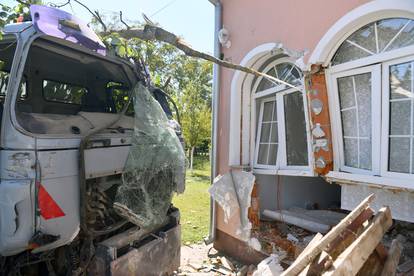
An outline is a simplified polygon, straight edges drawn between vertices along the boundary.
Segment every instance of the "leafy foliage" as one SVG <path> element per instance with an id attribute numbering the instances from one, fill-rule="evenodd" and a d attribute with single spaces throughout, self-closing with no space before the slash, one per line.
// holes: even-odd
<path id="1" fill-rule="evenodd" d="M 7 24 L 16 22 L 19 17 L 21 16 L 24 18 L 28 18 L 29 12 L 29 10 L 28 5 L 33 4 L 42 4 L 42 0 L 29 0 L 25 2 L 26 4 L 16 2 L 16 5 L 13 7 L 8 6 L 4 4 L 0 3 L 0 38 L 1 36 L 1 31 L 4 27 Z"/>
<path id="2" fill-rule="evenodd" d="M 173 46 L 158 42 L 149 42 L 138 39 L 132 39 L 126 40 L 114 32 L 102 38 L 107 46 L 111 49 L 114 54 L 124 58 L 138 58 L 144 61 L 151 76 L 152 81 L 155 86 L 163 88 L 176 102 L 181 115 L 183 132 L 186 141 L 186 145 L 191 149 L 196 147 L 205 148 L 205 144 L 210 144 L 211 112 L 211 94 L 212 72 L 212 63 L 197 59 L 191 58 L 183 54 Z M 106 26 L 115 26 L 115 23 L 105 22 Z"/>

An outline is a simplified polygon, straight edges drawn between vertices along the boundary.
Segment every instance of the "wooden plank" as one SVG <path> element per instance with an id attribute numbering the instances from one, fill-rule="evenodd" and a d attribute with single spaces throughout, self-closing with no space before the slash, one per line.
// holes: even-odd
<path id="1" fill-rule="evenodd" d="M 394 239 L 389 250 L 388 257 L 386 260 L 381 276 L 393 276 L 395 275 L 402 251 L 402 246 L 400 242 L 396 239 Z"/>
<path id="2" fill-rule="evenodd" d="M 392 224 L 392 219 L 389 207 L 382 207 L 374 218 L 372 222 L 360 236 L 336 259 L 331 269 L 322 275 L 327 276 L 356 275 L 361 268 L 382 239 L 384 234 Z"/>
<path id="3" fill-rule="evenodd" d="M 367 207 L 374 198 L 374 194 L 372 194 L 365 199 L 350 213 L 337 225 L 328 232 L 320 241 L 316 246 L 299 257 L 294 262 L 286 271 L 282 273 L 282 276 L 292 276 L 297 275 L 311 262 L 324 250 L 326 249 L 331 242 L 335 240 L 337 236 L 345 230 Z"/>
<path id="4" fill-rule="evenodd" d="M 374 250 L 369 257 L 367 261 L 366 260 L 362 267 L 358 272 L 356 276 L 376 276 L 380 275 L 382 270 L 383 270 L 383 264 L 377 251 L 375 250 Z"/>
<path id="5" fill-rule="evenodd" d="M 375 212 L 369 207 L 363 211 L 334 241 L 330 243 L 326 251 L 335 259 L 356 239 L 363 226 L 364 222 L 371 218 Z"/>
<path id="6" fill-rule="evenodd" d="M 376 250 L 377 253 L 379 257 L 382 264 L 385 264 L 385 262 L 388 256 L 388 254 L 387 250 L 382 243 L 379 243 L 375 250 Z"/>
<path id="7" fill-rule="evenodd" d="M 326 270 L 333 264 L 333 260 L 343 252 L 357 237 L 358 232 L 361 231 L 364 222 L 370 218 L 371 218 L 374 212 L 371 208 L 368 207 L 331 243 L 329 244 L 328 248 L 324 251 L 298 275 L 311 275 L 320 274 Z"/>
<path id="8" fill-rule="evenodd" d="M 303 255 L 312 250 L 319 242 L 323 237 L 323 236 L 321 233 L 317 233 L 312 239 L 303 251 L 299 254 L 297 258 L 299 258 Z"/>
<path id="9" fill-rule="evenodd" d="M 321 273 L 331 266 L 333 262 L 331 257 L 327 252 L 323 251 L 317 256 L 317 257 L 314 262 L 310 263 L 306 267 L 299 275 L 300 276 L 321 275 Z"/>

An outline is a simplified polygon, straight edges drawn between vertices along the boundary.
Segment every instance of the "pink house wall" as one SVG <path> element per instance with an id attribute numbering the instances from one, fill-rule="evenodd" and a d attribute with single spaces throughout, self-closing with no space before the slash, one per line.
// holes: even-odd
<path id="1" fill-rule="evenodd" d="M 305 57 L 305 62 L 322 37 L 335 22 L 352 9 L 370 1 L 366 0 L 255 0 L 222 0 L 223 8 L 223 25 L 229 32 L 232 45 L 229 49 L 222 49 L 224 58 L 239 64 L 249 51 L 262 44 L 272 42 L 281 42 L 287 48 L 298 51 L 308 50 L 308 54 Z M 226 69 L 221 69 L 221 78 L 218 135 L 218 174 L 228 173 L 229 153 L 230 105 L 230 88 L 234 71 Z M 232 223 L 224 224 L 222 211 L 218 208 L 217 217 L 217 228 L 233 236 L 235 227 L 231 227 Z"/>

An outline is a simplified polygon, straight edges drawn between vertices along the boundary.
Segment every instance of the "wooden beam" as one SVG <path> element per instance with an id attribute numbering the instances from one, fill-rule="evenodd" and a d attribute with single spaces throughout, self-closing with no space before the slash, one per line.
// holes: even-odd
<path id="1" fill-rule="evenodd" d="M 361 268 L 358 272 L 356 276 L 376 276 L 380 275 L 383 269 L 383 264 L 377 251 L 375 250 L 374 250 L 365 262 Z"/>
<path id="2" fill-rule="evenodd" d="M 297 258 L 299 258 L 303 255 L 312 250 L 320 241 L 323 237 L 323 236 L 321 233 L 317 233 L 309 243 L 303 251 L 299 254 Z"/>
<path id="3" fill-rule="evenodd" d="M 365 199 L 350 213 L 337 225 L 328 232 L 320 241 L 316 246 L 295 260 L 293 264 L 285 271 L 282 274 L 282 276 L 296 276 L 324 250 L 328 247 L 331 242 L 335 240 L 337 236 L 345 230 L 363 211 L 367 208 L 374 198 L 374 194 L 372 194 Z"/>
<path id="4" fill-rule="evenodd" d="M 402 246 L 400 242 L 396 239 L 394 239 L 389 250 L 388 257 L 384 265 L 383 272 L 382 270 L 381 276 L 393 276 L 396 274 L 396 270 L 399 262 L 402 251 Z"/>
<path id="5" fill-rule="evenodd" d="M 324 251 L 311 263 L 307 265 L 307 267 L 298 275 L 313 275 L 317 274 L 319 275 L 328 269 L 333 263 L 333 259 L 335 259 L 356 239 L 359 232 L 362 231 L 363 223 L 373 216 L 374 211 L 368 207 L 339 235 L 335 239 L 332 243 L 329 244 L 328 248 Z"/>
<path id="6" fill-rule="evenodd" d="M 392 219 L 389 207 L 382 207 L 374 218 L 372 222 L 360 236 L 336 259 L 331 269 L 322 275 L 327 276 L 356 275 L 361 268 L 382 239 L 384 234 L 392 224 Z"/>

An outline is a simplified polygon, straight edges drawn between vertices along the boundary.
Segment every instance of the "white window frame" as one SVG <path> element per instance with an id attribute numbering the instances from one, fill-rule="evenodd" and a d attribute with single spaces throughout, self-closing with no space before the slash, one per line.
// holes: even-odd
<path id="1" fill-rule="evenodd" d="M 258 130 L 256 138 L 254 158 L 254 166 L 255 168 L 264 169 L 275 169 L 278 167 L 278 163 L 280 159 L 279 157 L 280 137 L 279 129 L 278 130 L 278 141 L 274 144 L 277 144 L 278 150 L 277 148 L 276 163 L 277 164 L 273 165 L 260 164 L 257 162 L 258 160 L 259 149 L 261 142 L 260 143 L 261 137 L 261 133 L 263 120 L 264 104 L 268 102 L 275 102 L 276 106 L 277 120 L 277 128 L 279 128 L 279 125 L 278 103 L 276 97 L 267 97 L 269 98 L 262 99 L 260 102 L 260 111 L 258 124 Z M 274 114 L 274 108 L 272 111 L 272 119 Z M 272 125 L 271 127 L 269 135 L 271 135 L 272 129 Z M 269 152 L 267 158 L 269 159 Z M 271 121 L 271 125 L 274 122 L 272 121 Z M 268 144 L 269 146 L 271 142 L 269 142 Z"/>
<path id="2" fill-rule="evenodd" d="M 331 92 L 329 96 L 331 103 L 330 105 L 332 126 L 334 130 L 333 137 L 336 150 L 335 157 L 337 162 L 338 170 L 346 172 L 368 175 L 378 175 L 380 172 L 380 151 L 381 106 L 381 67 L 380 63 L 375 65 L 367 66 L 332 74 L 330 76 L 331 83 L 329 91 Z M 371 73 L 371 128 L 371 141 L 372 145 L 371 154 L 371 170 L 367 170 L 358 168 L 350 167 L 345 165 L 345 159 L 343 135 L 342 122 L 337 80 L 339 78 L 362 74 L 365 73 Z"/>
<path id="3" fill-rule="evenodd" d="M 276 175 L 274 174 L 285 175 L 315 176 L 313 169 L 313 154 L 309 123 L 309 117 L 307 99 L 304 89 L 303 84 L 295 88 L 282 88 L 279 86 L 273 87 L 256 93 L 259 84 L 264 77 L 259 77 L 256 81 L 252 88 L 251 102 L 253 103 L 251 107 L 253 116 L 251 122 L 251 136 L 256 138 L 252 144 L 254 147 L 253 153 L 251 157 L 251 164 L 253 164 L 253 169 L 254 173 Z M 293 166 L 287 164 L 286 145 L 285 117 L 284 106 L 284 96 L 296 92 L 301 92 L 303 99 L 305 121 L 308 153 L 308 166 Z M 276 100 L 277 121 L 278 131 L 278 149 L 275 166 L 267 165 L 257 164 L 261 130 L 260 128 L 257 133 L 257 127 L 261 127 L 263 114 L 262 115 L 264 102 Z M 288 58 L 282 58 L 274 61 L 267 65 L 263 71 L 267 72 L 278 64 L 285 63 L 290 63 L 294 66 L 294 62 Z M 256 108 L 258 100 L 260 103 L 260 107 L 259 118 L 256 119 Z"/>
<path id="4" fill-rule="evenodd" d="M 414 55 L 392 60 L 383 63 L 383 67 L 382 71 L 383 77 L 382 84 L 383 88 L 382 101 L 382 114 L 386 114 L 389 116 L 383 116 L 382 120 L 382 124 L 381 128 L 382 132 L 381 165 L 381 175 L 385 177 L 402 178 L 400 179 L 414 180 L 414 171 L 412 174 L 408 173 L 393 172 L 388 170 L 389 164 L 389 130 L 390 122 L 389 117 L 390 113 L 390 85 L 389 70 L 390 66 L 403 63 L 409 62 L 414 63 Z M 412 90 L 414 87 L 414 70 L 412 70 L 411 75 L 411 82 Z M 413 122 L 413 113 L 410 118 L 410 122 L 411 132 L 414 132 L 412 128 Z M 410 168 L 412 165 L 412 156 L 413 152 L 410 152 Z M 414 100 L 411 103 L 411 109 L 414 113 Z M 414 151 L 413 147 L 410 145 L 411 151 Z M 410 134 L 414 136 L 414 133 Z M 411 144 L 411 138 L 410 141 Z"/>
<path id="5" fill-rule="evenodd" d="M 393 172 L 388 171 L 389 135 L 388 136 L 389 126 L 389 66 L 414 60 L 414 45 L 413 45 L 374 55 L 332 66 L 331 64 L 326 70 L 326 80 L 328 92 L 329 109 L 331 121 L 333 150 L 334 152 L 334 170 L 327 175 L 340 175 L 344 179 L 350 178 L 351 179 L 358 178 L 377 185 L 381 185 L 412 189 L 413 187 L 412 182 L 414 179 L 414 174 Z M 372 130 L 379 131 L 379 134 L 372 133 L 372 137 L 378 137 L 379 145 L 372 151 L 372 161 L 378 160 L 375 165 L 379 164 L 379 168 L 375 168 L 373 162 L 372 167 L 372 171 L 366 171 L 353 168 L 349 169 L 343 166 L 343 158 L 342 123 L 339 110 L 339 95 L 337 91 L 336 77 L 347 72 L 352 72 L 351 75 L 355 75 L 360 68 L 369 67 L 372 66 L 380 66 L 380 78 L 378 91 L 381 91 L 378 97 L 376 106 L 380 106 L 380 112 L 373 113 L 372 118 L 376 127 Z"/>

